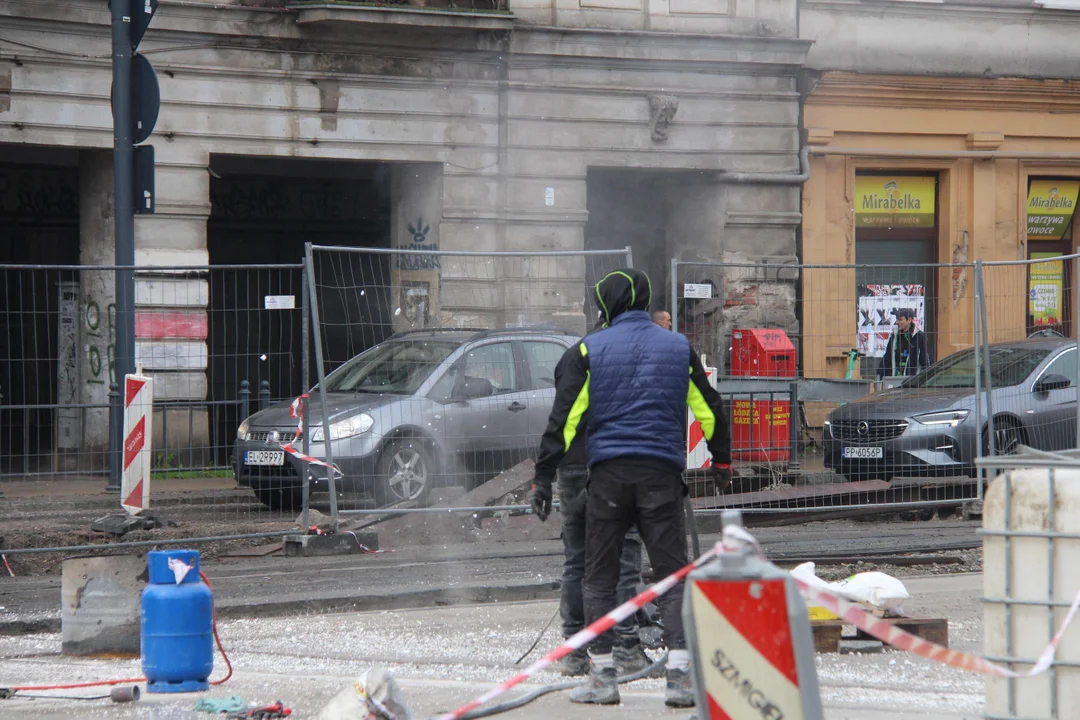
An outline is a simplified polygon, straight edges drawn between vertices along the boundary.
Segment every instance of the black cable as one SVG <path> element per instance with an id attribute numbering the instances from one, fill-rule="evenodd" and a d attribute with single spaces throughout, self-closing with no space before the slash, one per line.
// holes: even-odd
<path id="1" fill-rule="evenodd" d="M 535 640 L 526 652 L 519 658 L 515 661 L 514 665 L 518 665 L 535 649 L 542 638 L 551 625 L 555 618 L 560 613 L 560 608 L 557 607 L 549 620 Z"/>
<path id="2" fill-rule="evenodd" d="M 485 708 L 479 708 L 469 712 L 462 716 L 461 720 L 475 720 L 510 711 L 524 706 L 545 695 L 555 692 L 571 689 L 586 684 L 587 680 L 570 681 L 543 686 L 520 697 Z M 666 652 L 661 658 L 648 667 L 635 673 L 618 678 L 618 684 L 629 683 L 646 677 L 656 669 L 666 666 L 668 655 Z"/>

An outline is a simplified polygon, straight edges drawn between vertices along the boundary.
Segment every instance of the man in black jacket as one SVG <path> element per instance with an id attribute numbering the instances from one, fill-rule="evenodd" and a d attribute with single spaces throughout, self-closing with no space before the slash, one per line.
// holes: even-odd
<path id="1" fill-rule="evenodd" d="M 925 334 L 920 332 L 915 324 L 915 310 L 908 308 L 901 308 L 893 312 L 897 318 L 896 331 L 890 338 L 878 370 L 878 377 L 911 376 L 932 365 Z"/>
<path id="2" fill-rule="evenodd" d="M 556 396 L 538 458 L 531 500 L 541 520 L 550 512 L 551 487 L 555 472 L 587 415 L 589 477 L 586 507 L 586 567 L 583 591 L 588 624 L 599 619 L 615 607 L 620 553 L 626 532 L 636 523 L 657 577 L 667 577 L 688 563 L 683 518 L 685 447 L 684 428 L 688 404 L 699 421 L 718 474 L 730 473 L 730 432 L 719 395 L 710 385 L 697 355 L 685 337 L 655 325 L 648 312 L 652 288 L 645 273 L 628 268 L 607 274 L 595 288 L 608 328 L 583 338 L 556 387 Z M 691 707 L 694 699 L 682 619 L 682 587 L 681 583 L 659 599 L 665 642 L 669 650 L 665 704 L 672 707 Z M 592 642 L 590 649 L 594 671 L 589 684 L 571 692 L 571 702 L 618 705 L 620 698 L 612 653 L 613 637 L 609 631 Z"/>
<path id="3" fill-rule="evenodd" d="M 560 589 L 560 610 L 564 638 L 570 638 L 585 627 L 585 612 L 582 591 L 582 583 L 585 571 L 586 517 L 586 489 L 588 477 L 586 442 L 587 431 L 581 430 L 577 434 L 558 467 L 557 478 L 565 560 Z M 632 616 L 615 626 L 616 640 L 613 655 L 618 675 L 628 675 L 643 670 L 653 663 L 642 648 L 636 618 Z M 640 536 L 632 530 L 623 540 L 618 587 L 618 602 L 624 602 L 634 596 L 641 581 L 642 560 Z M 583 648 L 565 657 L 557 667 L 558 672 L 568 676 L 588 675 L 590 666 L 587 654 Z M 556 385 L 560 382 L 578 349 L 575 344 L 560 358 L 553 372 Z M 602 329 L 605 319 L 601 316 L 587 336 Z"/>

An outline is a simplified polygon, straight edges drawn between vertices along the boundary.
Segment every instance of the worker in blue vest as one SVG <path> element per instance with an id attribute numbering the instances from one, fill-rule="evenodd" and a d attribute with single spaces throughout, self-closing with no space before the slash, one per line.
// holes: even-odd
<path id="1" fill-rule="evenodd" d="M 687 489 L 681 476 L 686 466 L 684 428 L 688 404 L 702 428 L 717 475 L 730 474 L 730 432 L 719 394 L 711 387 L 699 359 L 684 335 L 659 328 L 650 317 L 651 285 L 644 272 L 627 268 L 607 274 L 595 287 L 607 328 L 582 339 L 556 386 L 556 397 L 540 449 L 530 500 L 539 518 L 545 519 L 551 510 L 552 484 L 557 468 L 587 416 L 589 474 L 586 505 L 586 552 L 583 591 L 587 623 L 593 623 L 615 608 L 620 553 L 627 531 L 636 524 L 657 578 L 664 578 L 688 564 L 683 509 Z M 659 599 L 668 655 L 665 705 L 690 708 L 695 703 L 682 616 L 682 584 L 678 585 Z M 620 702 L 611 631 L 596 638 L 589 648 L 593 669 L 589 683 L 571 692 L 571 702 L 608 705 Z"/>

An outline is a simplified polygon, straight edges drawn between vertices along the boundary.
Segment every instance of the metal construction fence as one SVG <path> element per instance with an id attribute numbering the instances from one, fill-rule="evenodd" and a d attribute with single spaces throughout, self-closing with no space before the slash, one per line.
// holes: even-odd
<path id="1" fill-rule="evenodd" d="M 595 325 L 599 313 L 592 287 L 607 272 L 632 265 L 631 251 L 485 252 L 308 246 L 303 264 L 138 268 L 134 317 L 118 318 L 111 301 L 115 267 L 0 266 L 5 302 L 0 314 L 0 486 L 7 494 L 6 548 L 35 549 L 114 542 L 114 536 L 87 531 L 91 520 L 116 508 L 115 494 L 73 501 L 112 482 L 120 396 L 111 372 L 115 327 L 133 322 L 138 360 L 155 379 L 152 511 L 180 525 L 124 536 L 138 542 L 196 537 L 260 537 L 296 529 L 298 515 L 314 508 L 336 516 L 408 510 L 481 484 L 536 453 L 553 403 L 555 365 L 565 350 Z M 754 514 L 952 509 L 983 494 L 976 461 L 1024 446 L 1050 452 L 1078 446 L 1074 329 L 1080 257 L 1068 256 L 1011 263 L 828 266 L 672 262 L 669 304 L 656 297 L 712 369 L 731 421 L 736 478 L 726 487 L 705 480 L 693 486 L 697 512 L 707 515 L 733 507 Z M 339 467 L 340 476 L 290 456 L 282 447 L 297 438 L 300 414 L 305 423 L 294 449 Z M 691 425 L 687 450 L 691 469 L 709 461 Z"/>

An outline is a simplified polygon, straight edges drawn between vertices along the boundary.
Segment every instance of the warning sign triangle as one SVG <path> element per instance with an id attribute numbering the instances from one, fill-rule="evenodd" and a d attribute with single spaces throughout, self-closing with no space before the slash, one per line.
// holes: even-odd
<path id="1" fill-rule="evenodd" d="M 131 377 L 127 377 L 126 380 L 125 403 L 125 407 L 129 407 L 139 391 L 140 391 L 147 382 L 144 380 L 138 380 Z"/>
<path id="2" fill-rule="evenodd" d="M 143 482 L 140 480 L 127 498 L 123 500 L 122 505 L 139 508 L 143 508 Z"/>

